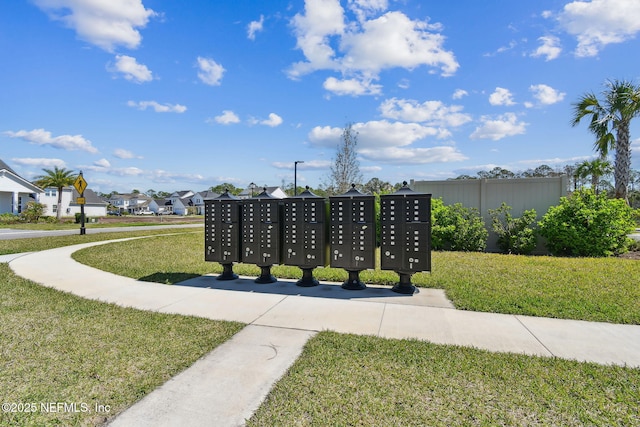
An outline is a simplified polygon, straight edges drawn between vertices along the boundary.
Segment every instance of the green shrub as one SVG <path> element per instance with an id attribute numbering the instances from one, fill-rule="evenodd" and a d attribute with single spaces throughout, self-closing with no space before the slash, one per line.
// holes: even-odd
<path id="1" fill-rule="evenodd" d="M 24 209 L 19 216 L 25 221 L 31 223 L 37 223 L 44 212 L 46 208 L 46 205 L 33 201 L 29 201 Z"/>
<path id="2" fill-rule="evenodd" d="M 627 235 L 633 231 L 635 224 L 632 218 L 632 210 L 623 199 L 608 199 L 605 194 L 596 195 L 592 190 L 588 189 L 574 192 L 570 197 L 562 197 L 559 205 L 551 207 L 538 224 L 540 234 L 547 239 L 546 246 L 553 255 L 574 256 L 591 256 L 598 257 L 615 255 L 624 253 L 630 243 Z"/>
<path id="3" fill-rule="evenodd" d="M 21 218 L 17 215 L 15 215 L 11 213 L 4 213 L 0 214 L 0 224 L 13 224 L 17 223 L 21 221 Z"/>
<path id="4" fill-rule="evenodd" d="M 515 254 L 529 254 L 536 248 L 537 240 L 535 225 L 537 214 L 534 209 L 524 211 L 521 217 L 517 218 L 512 217 L 510 212 L 512 208 L 503 202 L 499 208 L 495 209 L 489 209 L 489 213 L 492 218 L 492 229 L 498 235 L 497 245 L 504 253 Z"/>
<path id="5" fill-rule="evenodd" d="M 466 251 L 483 251 L 486 247 L 488 232 L 480 215 L 478 210 L 474 208 L 467 208 L 459 203 L 452 205 L 444 205 L 441 199 L 432 199 L 431 215 L 432 217 L 432 249 L 437 250 Z"/>

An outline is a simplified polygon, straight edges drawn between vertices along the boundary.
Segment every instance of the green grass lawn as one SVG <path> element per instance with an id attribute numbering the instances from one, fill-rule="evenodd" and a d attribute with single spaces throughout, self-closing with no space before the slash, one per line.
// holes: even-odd
<path id="1" fill-rule="evenodd" d="M 568 258 L 537 256 L 522 256 L 464 252 L 433 252 L 432 257 L 432 272 L 415 274 L 412 281 L 418 286 L 445 289 L 447 295 L 458 309 L 629 324 L 640 324 L 640 287 L 637 282 L 640 275 L 640 261 L 615 258 Z M 170 284 L 208 273 L 223 271 L 218 264 L 205 262 L 203 232 L 199 232 L 110 244 L 80 251 L 73 255 L 79 261 L 112 272 L 134 278 Z M 391 285 L 398 281 L 398 276 L 393 271 L 362 271 L 361 278 L 364 282 Z M 348 277 L 343 269 L 319 268 L 314 270 L 314 275 L 320 280 L 342 282 Z M 272 272 L 278 278 L 301 278 L 300 268 L 287 266 L 274 266 Z M 234 266 L 235 273 L 257 277 L 260 272 L 256 265 L 240 264 Z"/>
<path id="2" fill-rule="evenodd" d="M 132 404 L 229 338 L 241 328 L 242 324 L 207 320 L 199 318 L 146 312 L 88 300 L 41 286 L 16 276 L 6 263 L 0 263 L 0 396 L 2 403 L 36 404 L 34 412 L 6 412 L 4 405 L 0 415 L 0 426 L 96 425 L 112 417 Z M 40 405 L 54 404 L 53 409 L 57 411 L 57 403 L 77 403 L 76 412 L 71 410 L 47 413 Z M 95 405 L 102 405 L 110 410 L 96 411 Z M 87 411 L 83 413 L 81 404 L 86 404 Z"/>
<path id="3" fill-rule="evenodd" d="M 248 422 L 248 426 L 478 426 L 640 426 L 640 369 L 602 366 L 556 359 L 499 353 L 406 340 L 395 340 L 322 332 L 308 343 L 301 356 L 269 394 L 266 401 Z"/>
<path id="4" fill-rule="evenodd" d="M 167 228 L 155 230 L 137 230 L 133 229 L 125 234 L 121 232 L 91 233 L 83 235 L 77 234 L 66 236 L 52 236 L 32 238 L 7 240 L 0 240 L 0 255 L 38 251 L 59 247 L 97 241 L 101 241 L 117 239 L 125 237 L 136 237 L 163 234 L 168 234 L 191 233 L 195 229 L 185 228 Z"/>
<path id="5" fill-rule="evenodd" d="M 300 357 L 278 383 L 247 425 L 253 426 L 326 425 L 398 426 L 429 425 L 600 425 L 623 426 L 640 425 L 640 370 L 549 358 L 497 353 L 410 340 L 396 340 L 322 332 L 310 340 Z M 39 286 L 14 276 L 4 263 L 0 267 L 0 296 L 0 364 L 0 394 L 4 400 L 82 402 L 111 405 L 110 417 L 155 387 L 176 373 L 236 331 L 240 325 L 186 317 L 147 313 L 82 299 Z M 413 281 L 420 286 L 444 288 L 459 308 L 529 314 L 640 324 L 639 292 L 633 278 L 640 277 L 640 262 L 620 259 L 577 259 L 511 256 L 488 254 L 433 252 L 433 273 L 416 274 Z M 73 255 L 76 259 L 118 274 L 172 284 L 197 275 L 222 271 L 218 264 L 204 262 L 203 233 L 192 231 L 89 248 Z M 105 421 L 105 413 L 71 414 L 0 414 L 0 425 L 89 425 Z M 398 279 L 394 272 L 368 271 L 360 275 L 366 282 L 392 284 Z M 314 275 L 322 280 L 341 281 L 347 277 L 343 269 L 318 268 Z M 277 265 L 272 271 L 278 276 L 300 278 L 300 269 Z M 258 275 L 258 267 L 240 264 L 233 268 L 239 274 Z M 57 246 L 52 240 L 43 246 Z M 130 233 L 111 236 L 131 237 Z"/>

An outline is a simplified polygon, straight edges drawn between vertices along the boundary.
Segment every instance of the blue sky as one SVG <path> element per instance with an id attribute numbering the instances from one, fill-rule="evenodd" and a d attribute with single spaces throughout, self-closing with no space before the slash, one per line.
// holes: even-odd
<path id="1" fill-rule="evenodd" d="M 327 181 L 342 129 L 349 122 L 358 133 L 358 156 L 365 181 L 375 177 L 394 183 L 415 179 L 446 179 L 500 166 L 517 172 L 545 164 L 555 167 L 593 158 L 593 139 L 585 125 L 570 127 L 571 106 L 584 92 L 601 92 L 607 79 L 639 80 L 640 0 L 561 1 L 557 0 L 459 0 L 455 2 L 412 0 L 171 1 L 167 0 L 13 0 L 0 2 L 0 109 L 0 157 L 28 180 L 53 165 L 83 172 L 90 188 L 102 192 L 153 189 L 157 191 L 202 190 L 228 181 L 241 188 L 254 181 L 257 185 L 289 185 L 293 180 L 293 163 L 298 160 L 298 185 L 318 186 Z M 640 169 L 640 124 L 632 125 L 633 169 Z"/>

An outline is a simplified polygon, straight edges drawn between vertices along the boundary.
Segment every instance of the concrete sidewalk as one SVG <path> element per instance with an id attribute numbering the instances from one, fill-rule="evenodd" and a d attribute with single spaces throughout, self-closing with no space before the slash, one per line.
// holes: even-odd
<path id="1" fill-rule="evenodd" d="M 71 259 L 71 254 L 81 248 L 111 242 L 95 242 L 22 255 L 11 260 L 9 266 L 19 275 L 41 284 L 88 298 L 142 309 L 242 322 L 251 325 L 230 341 L 120 415 L 113 425 L 202 425 L 201 419 L 221 425 L 238 425 L 257 408 L 271 387 L 294 361 L 308 338 L 318 331 L 327 330 L 392 338 L 415 338 L 436 343 L 469 346 L 494 351 L 557 357 L 582 361 L 640 367 L 640 325 L 625 325 L 455 310 L 440 290 L 422 289 L 414 296 L 398 295 L 387 288 L 371 286 L 362 291 L 345 291 L 337 284 L 322 284 L 308 289 L 296 286 L 295 281 L 281 280 L 273 284 L 255 284 L 252 277 L 219 282 L 214 275 L 203 276 L 173 286 L 139 281 L 105 272 L 78 263 Z M 228 413 L 232 401 L 234 417 Z M 177 415 L 170 422 L 169 414 Z M 185 412 L 186 401 L 191 408 Z"/>

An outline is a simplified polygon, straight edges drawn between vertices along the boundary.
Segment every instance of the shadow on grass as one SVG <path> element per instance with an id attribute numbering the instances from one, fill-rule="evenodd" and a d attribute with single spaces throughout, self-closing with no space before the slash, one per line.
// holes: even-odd
<path id="1" fill-rule="evenodd" d="M 156 283 L 169 284 L 174 284 L 179 282 L 196 278 L 201 276 L 200 275 L 191 273 L 177 272 L 157 272 L 147 276 L 141 277 L 137 280 Z"/>

